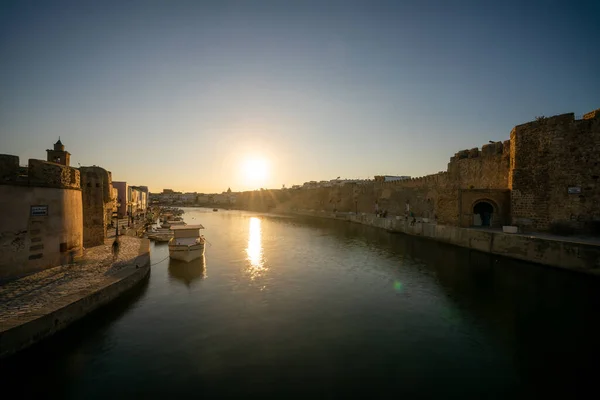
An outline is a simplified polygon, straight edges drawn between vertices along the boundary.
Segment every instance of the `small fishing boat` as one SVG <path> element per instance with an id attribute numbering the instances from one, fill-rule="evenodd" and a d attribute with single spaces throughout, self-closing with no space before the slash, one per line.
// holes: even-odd
<path id="1" fill-rule="evenodd" d="M 177 226 L 186 225 L 186 223 L 182 220 L 177 221 L 175 220 L 169 220 L 161 224 L 161 228 L 170 228 L 173 226 Z"/>
<path id="2" fill-rule="evenodd" d="M 171 259 L 179 260 L 187 262 L 200 258 L 204 255 L 205 245 L 205 238 L 200 234 L 200 230 L 205 228 L 199 224 L 197 225 L 175 225 L 170 228 L 174 233 L 174 237 L 169 242 L 169 255 Z"/>
<path id="3" fill-rule="evenodd" d="M 157 242 L 168 242 L 174 236 L 172 231 L 169 229 L 153 228 L 152 226 L 147 232 L 147 236 L 148 238 Z"/>

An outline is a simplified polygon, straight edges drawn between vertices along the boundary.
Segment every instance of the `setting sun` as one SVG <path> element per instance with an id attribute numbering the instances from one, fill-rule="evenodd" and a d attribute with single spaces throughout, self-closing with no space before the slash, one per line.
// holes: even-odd
<path id="1" fill-rule="evenodd" d="M 244 179 L 246 184 L 250 184 L 259 185 L 265 183 L 268 176 L 268 164 L 266 160 L 257 158 L 253 158 L 245 161 L 242 167 Z"/>

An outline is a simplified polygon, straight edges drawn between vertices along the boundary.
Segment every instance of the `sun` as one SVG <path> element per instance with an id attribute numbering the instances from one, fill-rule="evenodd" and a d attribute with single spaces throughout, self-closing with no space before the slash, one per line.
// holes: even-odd
<path id="1" fill-rule="evenodd" d="M 269 169 L 268 164 L 266 160 L 261 158 L 250 158 L 244 161 L 242 166 L 242 170 L 244 178 L 246 184 L 250 184 L 259 185 L 265 183 L 268 176 Z"/>

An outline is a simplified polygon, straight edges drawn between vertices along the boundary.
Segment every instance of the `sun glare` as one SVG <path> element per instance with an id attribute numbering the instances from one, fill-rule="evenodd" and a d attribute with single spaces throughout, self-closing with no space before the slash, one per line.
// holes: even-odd
<path id="1" fill-rule="evenodd" d="M 245 161 L 242 167 L 243 171 L 244 178 L 247 184 L 257 184 L 259 185 L 265 183 L 268 176 L 268 165 L 265 159 L 252 158 Z"/>

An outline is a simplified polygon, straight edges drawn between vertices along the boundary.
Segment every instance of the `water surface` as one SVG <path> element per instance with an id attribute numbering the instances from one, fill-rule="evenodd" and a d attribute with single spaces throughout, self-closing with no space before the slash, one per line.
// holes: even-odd
<path id="1" fill-rule="evenodd" d="M 599 282 L 589 277 L 492 256 L 433 242 L 339 221 L 286 218 L 245 212 L 186 209 L 185 220 L 189 223 L 203 223 L 208 241 L 205 258 L 186 264 L 169 260 L 167 244 L 152 244 L 152 269 L 150 278 L 127 295 L 76 324 L 64 332 L 3 363 L 1 372 L 6 390 L 16 389 L 24 396 L 76 398 L 203 396 L 207 397 L 256 396 L 279 398 L 297 397 L 440 398 L 505 398 L 519 394 L 555 395 L 561 391 L 573 397 L 593 387 L 599 354 Z"/>

